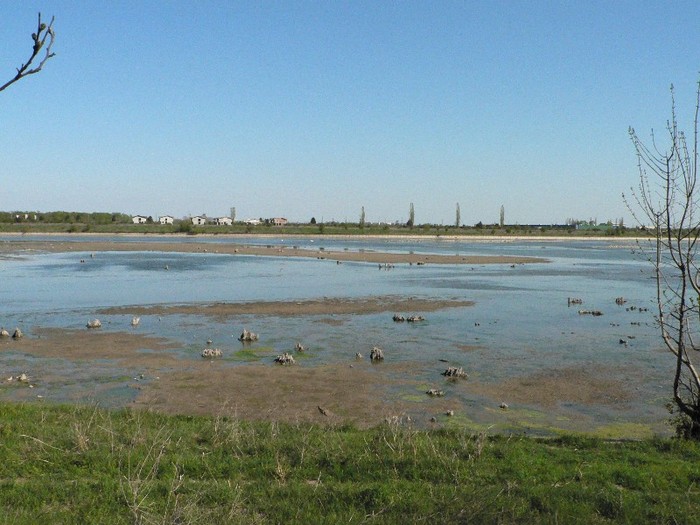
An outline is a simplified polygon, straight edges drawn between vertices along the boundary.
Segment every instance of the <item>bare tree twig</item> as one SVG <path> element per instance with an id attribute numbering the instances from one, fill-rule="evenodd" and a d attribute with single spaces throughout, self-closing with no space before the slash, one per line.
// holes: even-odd
<path id="1" fill-rule="evenodd" d="M 54 17 L 52 17 L 51 22 L 47 25 L 41 21 L 41 13 L 38 13 L 37 31 L 31 35 L 33 42 L 32 52 L 28 60 L 19 67 L 15 76 L 0 87 L 0 91 L 2 91 L 22 78 L 37 73 L 41 71 L 46 62 L 56 54 L 51 50 L 55 37 L 55 33 L 53 27 Z M 31 67 L 35 60 L 41 54 L 42 48 L 44 52 L 43 56 L 35 67 Z"/>

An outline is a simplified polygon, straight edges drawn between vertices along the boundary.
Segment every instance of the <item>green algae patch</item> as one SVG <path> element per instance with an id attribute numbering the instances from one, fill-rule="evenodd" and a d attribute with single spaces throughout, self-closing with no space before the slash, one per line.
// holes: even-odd
<path id="1" fill-rule="evenodd" d="M 415 403 L 423 403 L 432 398 L 426 394 L 406 393 L 400 396 L 400 400 Z"/>
<path id="2" fill-rule="evenodd" d="M 493 414 L 498 413 L 510 421 L 518 422 L 519 421 L 523 422 L 540 421 L 547 419 L 547 415 L 541 411 L 525 408 L 513 407 L 509 406 L 508 408 L 492 407 L 486 407 L 485 410 Z"/>
<path id="3" fill-rule="evenodd" d="M 297 361 L 302 361 L 310 359 L 315 357 L 318 355 L 314 352 L 312 352 L 307 350 L 303 352 L 287 352 L 294 356 L 293 357 Z M 285 352 L 280 352 L 283 353 Z"/>
<path id="4" fill-rule="evenodd" d="M 234 352 L 231 359 L 235 361 L 252 362 L 256 362 L 268 358 L 275 353 L 275 349 L 271 347 L 245 347 L 242 349 Z"/>
<path id="5" fill-rule="evenodd" d="M 485 411 L 493 415 L 497 414 L 500 420 L 490 425 L 492 432 L 524 432 L 545 433 L 557 433 L 559 429 L 553 425 L 548 415 L 542 412 L 528 408 L 510 407 L 506 408 L 494 407 L 486 407 Z"/>
<path id="6" fill-rule="evenodd" d="M 636 440 L 653 438 L 656 434 L 651 425 L 641 423 L 625 422 L 619 422 L 606 425 L 595 428 L 590 434 L 599 438 L 610 439 L 631 439 Z"/>
<path id="7" fill-rule="evenodd" d="M 432 386 L 426 383 L 416 385 L 413 391 L 404 393 L 400 395 L 400 399 L 404 401 L 415 403 L 423 403 L 432 399 L 443 399 L 443 396 L 429 396 L 426 392 L 433 388 L 441 390 L 433 385 Z"/>
<path id="8" fill-rule="evenodd" d="M 455 412 L 453 416 L 442 415 L 437 419 L 449 429 L 457 429 L 475 433 L 484 433 L 489 431 L 492 426 L 489 424 L 476 422 L 465 414 Z"/>

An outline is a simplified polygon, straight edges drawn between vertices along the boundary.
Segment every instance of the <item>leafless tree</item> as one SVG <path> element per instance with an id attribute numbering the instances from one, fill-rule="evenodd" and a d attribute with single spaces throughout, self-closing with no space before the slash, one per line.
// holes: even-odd
<path id="1" fill-rule="evenodd" d="M 29 59 L 18 68 L 14 77 L 0 86 L 0 91 L 4 90 L 8 87 L 22 78 L 40 72 L 47 61 L 56 55 L 51 50 L 55 37 L 55 33 L 53 29 L 54 16 L 48 25 L 42 22 L 40 13 L 39 12 L 38 17 L 37 31 L 31 35 L 33 42 L 32 51 Z"/>
<path id="2" fill-rule="evenodd" d="M 692 136 L 688 136 L 678 129 L 674 89 L 671 85 L 671 119 L 667 122 L 664 137 L 657 137 L 652 131 L 649 143 L 643 143 L 633 128 L 628 129 L 635 148 L 638 161 L 639 186 L 632 191 L 632 201 L 626 200 L 628 207 L 640 224 L 649 227 L 653 235 L 649 252 L 656 276 L 658 313 L 657 319 L 664 345 L 675 356 L 672 408 L 680 415 L 678 431 L 687 437 L 700 438 L 700 378 L 697 367 L 700 349 L 700 269 L 697 249 L 700 236 L 700 193 L 698 187 L 698 117 L 700 109 L 700 82 L 697 83 Z"/>

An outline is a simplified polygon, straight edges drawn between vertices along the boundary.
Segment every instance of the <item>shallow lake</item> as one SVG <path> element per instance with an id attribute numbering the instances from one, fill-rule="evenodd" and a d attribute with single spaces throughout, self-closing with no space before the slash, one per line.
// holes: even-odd
<path id="1" fill-rule="evenodd" d="M 282 317 L 268 316 L 244 316 L 225 322 L 204 316 L 142 316 L 139 332 L 175 339 L 182 344 L 181 356 L 186 360 L 193 344 L 210 339 L 223 347 L 238 348 L 236 338 L 244 326 L 260 333 L 265 346 L 281 353 L 300 340 L 313 350 L 300 366 L 345 362 L 357 351 L 368 352 L 373 345 L 381 346 L 392 361 L 410 363 L 413 375 L 431 385 L 445 362 L 465 367 L 473 381 L 496 383 L 515 377 L 539 377 L 540 372 L 577 369 L 609 369 L 611 376 L 634 382 L 634 398 L 619 406 L 609 403 L 569 406 L 557 416 L 559 428 L 581 429 L 593 421 L 597 426 L 644 425 L 660 433 L 667 432 L 665 403 L 670 399 L 670 355 L 663 352 L 653 318 L 654 286 L 652 269 L 634 241 L 567 241 L 541 240 L 489 242 L 460 240 L 281 238 L 184 238 L 181 242 L 205 242 L 212 245 L 208 253 L 125 252 L 17 253 L 0 260 L 0 324 L 9 329 L 19 325 L 30 337 L 34 329 L 50 327 L 80 329 L 103 308 L 118 306 L 257 301 L 390 296 L 470 300 L 475 306 L 428 312 L 425 323 L 392 323 L 391 313 L 336 316 L 338 323 L 319 323 L 319 316 Z M 217 243 L 235 243 L 296 246 L 316 250 L 364 250 L 446 254 L 538 256 L 549 262 L 532 264 L 394 266 L 389 270 L 370 263 L 336 263 L 331 260 L 215 254 Z M 498 418 L 478 395 L 454 391 L 470 409 L 469 421 L 485 425 Z M 11 349 L 0 356 L 0 371 L 6 375 L 37 367 L 36 359 Z M 132 394 L 116 387 L 102 391 L 95 387 L 90 394 L 101 404 L 121 405 Z M 554 424 L 544 409 L 524 422 L 510 422 L 534 430 Z M 127 315 L 100 316 L 105 330 L 125 330 Z M 67 385 L 64 391 L 44 392 L 57 401 L 75 399 L 76 385 Z M 95 362 L 93 374 L 81 371 L 99 385 L 104 363 Z M 578 309 L 603 311 L 603 316 L 579 315 Z M 582 298 L 583 304 L 567 306 L 568 297 Z M 397 391 L 396 395 L 411 398 L 423 393 Z M 13 390 L 0 388 L 0 397 L 12 398 Z M 615 297 L 625 297 L 626 304 L 616 305 Z M 34 237 L 28 240 L 53 240 L 52 236 Z M 56 361 L 52 367 L 76 366 Z M 19 239 L 0 236 L 0 242 Z M 137 370 L 124 370 L 123 375 L 135 374 Z M 396 312 L 408 316 L 422 312 Z M 90 241 L 112 239 L 89 237 Z"/>

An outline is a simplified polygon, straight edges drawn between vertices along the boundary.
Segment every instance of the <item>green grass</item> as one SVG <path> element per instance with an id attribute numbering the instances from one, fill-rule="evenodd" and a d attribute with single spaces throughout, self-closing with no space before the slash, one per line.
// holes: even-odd
<path id="1" fill-rule="evenodd" d="M 382 523 L 697 523 L 700 512 L 700 444 L 669 439 L 615 442 L 574 435 L 548 440 L 517 437 L 473 435 L 458 429 L 418 431 L 390 424 L 367 430 L 241 421 L 222 417 L 175 417 L 130 410 L 111 412 L 95 408 L 0 404 L 0 523 L 356 523 L 368 521 Z"/>

